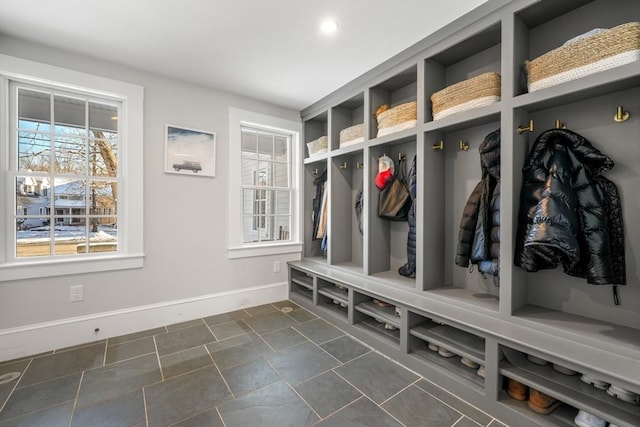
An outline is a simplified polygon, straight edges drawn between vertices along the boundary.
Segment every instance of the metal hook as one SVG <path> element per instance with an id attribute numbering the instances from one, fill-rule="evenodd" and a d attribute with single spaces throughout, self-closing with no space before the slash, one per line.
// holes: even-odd
<path id="1" fill-rule="evenodd" d="M 400 153 L 398 155 L 398 161 L 402 161 L 406 159 L 406 156 L 404 154 Z"/>
<path id="2" fill-rule="evenodd" d="M 363 169 L 364 167 L 364 163 L 360 162 L 357 162 L 356 164 L 356 168 L 359 169 Z"/>
<path id="3" fill-rule="evenodd" d="M 319 169 L 315 168 L 312 170 L 312 174 L 314 175 L 317 175 L 318 174 L 318 170 Z"/>
<path id="4" fill-rule="evenodd" d="M 469 148 L 469 144 L 465 142 L 462 140 L 460 140 L 459 143 L 459 149 L 463 151 L 467 151 Z"/>
<path id="5" fill-rule="evenodd" d="M 554 124 L 554 127 L 557 129 L 566 129 L 566 125 L 561 121 L 560 120 L 556 120 Z"/>
<path id="6" fill-rule="evenodd" d="M 624 110 L 623 106 L 618 106 L 616 110 L 616 114 L 614 116 L 614 120 L 615 122 L 620 123 L 624 122 L 628 120 L 630 116 L 630 114 L 628 111 L 624 111 Z"/>
<path id="7" fill-rule="evenodd" d="M 518 133 L 520 133 L 520 134 L 526 131 L 531 132 L 535 131 L 534 130 L 534 122 L 532 118 L 529 122 L 528 126 L 521 126 L 517 128 Z"/>
<path id="8" fill-rule="evenodd" d="M 339 168 L 342 169 L 347 169 L 347 162 L 343 162 L 340 166 L 339 164 Z"/>
<path id="9" fill-rule="evenodd" d="M 442 139 L 438 144 L 433 144 L 432 146 L 433 151 L 444 150 L 444 142 Z"/>

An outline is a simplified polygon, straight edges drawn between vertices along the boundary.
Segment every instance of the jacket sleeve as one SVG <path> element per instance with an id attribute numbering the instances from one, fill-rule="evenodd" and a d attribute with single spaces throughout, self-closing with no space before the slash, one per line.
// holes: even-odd
<path id="1" fill-rule="evenodd" d="M 463 267 L 468 267 L 472 249 L 473 242 L 477 224 L 479 212 L 479 208 L 483 183 L 479 182 L 473 190 L 466 203 L 463 211 L 458 238 L 458 242 L 455 261 L 456 265 Z"/>

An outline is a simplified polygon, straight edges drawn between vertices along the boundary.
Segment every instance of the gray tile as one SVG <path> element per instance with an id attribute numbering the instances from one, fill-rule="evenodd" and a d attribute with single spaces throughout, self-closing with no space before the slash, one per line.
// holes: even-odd
<path id="1" fill-rule="evenodd" d="M 418 379 L 418 376 L 401 366 L 377 353 L 372 352 L 347 363 L 334 370 L 375 402 L 380 403 L 384 401 Z"/>
<path id="2" fill-rule="evenodd" d="M 453 426 L 456 427 L 482 427 L 482 426 L 469 418 L 465 417 L 463 417 Z M 489 426 L 487 427 L 508 427 L 500 423 L 495 425 L 489 424 Z"/>
<path id="3" fill-rule="evenodd" d="M 322 319 L 317 319 L 305 323 L 296 325 L 294 328 L 303 335 L 318 344 L 320 344 L 344 335 L 344 332 Z"/>
<path id="4" fill-rule="evenodd" d="M 129 359 L 146 354 L 155 353 L 156 349 L 153 337 L 147 337 L 138 340 L 126 342 L 121 344 L 109 346 L 108 345 L 106 353 L 105 364 L 109 364 Z"/>
<path id="5" fill-rule="evenodd" d="M 218 413 L 217 409 L 214 408 L 189 418 L 183 421 L 173 425 L 173 427 L 201 427 L 205 426 L 210 427 L 225 427 Z"/>
<path id="6" fill-rule="evenodd" d="M 326 417 L 341 408 L 361 397 L 363 395 L 332 371 L 330 371 L 310 379 L 296 386 L 295 389 L 301 396 L 316 412 L 322 418 Z"/>
<path id="7" fill-rule="evenodd" d="M 73 409 L 73 401 L 56 406 L 51 407 L 41 411 L 23 416 L 9 419 L 5 421 L 0 421 L 0 427 L 68 427 L 71 417 Z"/>
<path id="8" fill-rule="evenodd" d="M 210 343 L 216 341 L 214 337 L 207 326 L 203 324 L 201 325 L 160 334 L 155 336 L 158 353 L 159 356 L 162 356 L 194 347 Z"/>
<path id="9" fill-rule="evenodd" d="M 151 354 L 85 372 L 84 375 L 77 400 L 77 407 L 87 406 L 95 403 L 99 401 L 113 398 L 121 394 L 133 391 L 162 380 L 156 354 Z"/>
<path id="10" fill-rule="evenodd" d="M 263 304 L 265 305 L 261 305 L 247 308 L 243 309 L 251 316 L 257 316 L 262 315 L 268 313 L 277 312 L 278 310 L 276 307 L 271 304 Z"/>
<path id="11" fill-rule="evenodd" d="M 31 359 L 27 359 L 1 365 L 0 366 L 0 376 L 11 374 L 15 372 L 22 374 L 29 363 Z M 20 377 L 17 378 L 7 383 L 0 385 L 0 408 L 1 408 L 13 390 L 16 384 Z"/>
<path id="12" fill-rule="evenodd" d="M 242 320 L 233 321 L 216 325 L 210 327 L 211 331 L 217 339 L 217 340 L 221 340 L 240 335 L 248 333 L 252 331 L 250 327 Z"/>
<path id="13" fill-rule="evenodd" d="M 312 343 L 307 342 L 280 351 L 267 357 L 274 368 L 290 383 L 294 385 L 335 367 L 339 365 L 338 361 Z"/>
<path id="14" fill-rule="evenodd" d="M 380 406 L 408 427 L 428 427 L 451 426 L 463 416 L 447 405 L 431 396 L 416 386 L 411 386 L 396 395 Z"/>
<path id="15" fill-rule="evenodd" d="M 160 363 L 164 378 L 167 379 L 189 372 L 211 365 L 213 365 L 213 361 L 203 345 L 183 351 L 170 354 L 166 356 L 160 357 Z"/>
<path id="16" fill-rule="evenodd" d="M 270 346 L 276 350 L 280 350 L 307 341 L 307 339 L 299 333 L 292 328 L 289 327 L 278 331 L 263 335 L 262 337 Z"/>
<path id="17" fill-rule="evenodd" d="M 440 400 L 446 403 L 469 418 L 482 425 L 485 426 L 492 420 L 492 417 L 483 412 L 445 390 L 422 378 L 416 385 L 428 393 Z"/>
<path id="18" fill-rule="evenodd" d="M 378 406 L 365 397 L 364 397 L 337 412 L 316 425 L 318 427 L 343 427 L 347 426 L 352 427 L 398 427 L 402 425 L 395 420 Z"/>
<path id="19" fill-rule="evenodd" d="M 496 419 L 495 419 L 487 426 L 490 427 L 507 427 L 505 424 Z M 458 425 L 455 426 L 458 427 Z"/>
<path id="20" fill-rule="evenodd" d="M 292 426 L 300 427 L 313 425 L 318 419 L 311 409 L 283 382 L 276 382 L 246 395 L 223 404 L 219 406 L 219 410 L 226 427 L 273 427 Z"/>
<path id="21" fill-rule="evenodd" d="M 156 328 L 142 331 L 129 334 L 111 338 L 108 339 L 108 346 L 116 345 L 131 341 L 134 341 L 142 338 L 151 337 L 154 335 L 164 333 L 168 330 L 164 327 L 160 327 Z"/>
<path id="22" fill-rule="evenodd" d="M 172 331 L 178 331 L 176 330 L 191 328 L 197 326 L 202 326 L 205 322 L 201 319 L 193 319 L 195 320 L 191 320 L 183 322 L 167 325 L 166 326 L 167 331 L 171 332 Z"/>
<path id="23" fill-rule="evenodd" d="M 245 311 L 241 310 L 215 315 L 204 318 L 203 320 L 207 325 L 211 326 L 232 321 L 244 320 L 251 316 Z"/>
<path id="24" fill-rule="evenodd" d="M 145 397 L 147 408 L 148 424 L 152 426 L 169 425 L 186 419 L 191 416 L 209 409 L 233 398 L 231 393 L 218 371 L 212 367 L 207 367 L 169 380 L 145 387 Z"/>
<path id="25" fill-rule="evenodd" d="M 73 416 L 71 427 L 82 427 L 86 426 L 97 427 L 112 427 L 121 426 L 125 427 L 134 425 L 146 421 L 142 389 L 121 395 L 116 398 L 98 403 L 94 405 L 78 409 Z"/>
<path id="26" fill-rule="evenodd" d="M 332 355 L 337 359 L 344 363 L 372 351 L 370 348 L 357 341 L 349 336 L 345 335 L 336 339 L 332 340 L 320 345 L 323 349 Z"/>
<path id="27" fill-rule="evenodd" d="M 106 339 L 96 341 L 92 342 L 87 342 L 72 346 L 62 348 L 54 350 L 54 354 L 80 349 L 86 347 L 98 345 L 102 345 L 105 346 L 107 341 Z"/>
<path id="28" fill-rule="evenodd" d="M 297 310 L 302 308 L 290 300 L 284 300 L 277 302 L 271 304 L 277 308 L 277 309 L 281 310 L 284 308 L 290 308 L 294 310 Z"/>
<path id="29" fill-rule="evenodd" d="M 257 316 L 246 319 L 247 324 L 259 334 L 263 334 L 286 328 L 298 323 L 297 321 L 278 311 L 258 315 Z"/>
<path id="30" fill-rule="evenodd" d="M 306 310 L 302 309 L 299 310 L 295 310 L 291 313 L 287 313 L 288 316 L 294 319 L 299 323 L 302 323 L 310 321 L 318 318 L 319 317 Z"/>
<path id="31" fill-rule="evenodd" d="M 48 407 L 55 406 L 67 401 L 72 401 L 75 399 L 80 381 L 81 374 L 73 374 L 73 375 L 15 390 L 8 400 L 4 408 L 0 414 L 0 419 L 4 420 L 10 418 L 19 417 Z"/>
<path id="32" fill-rule="evenodd" d="M 242 365 L 238 366 L 222 371 L 222 375 L 236 397 L 247 393 L 269 384 L 273 383 L 279 380 L 278 374 L 264 359 L 260 358 Z"/>
<path id="33" fill-rule="evenodd" d="M 206 345 L 215 362 L 222 371 L 234 366 L 237 366 L 267 355 L 274 351 L 259 337 L 255 333 L 251 333 Z"/>
<path id="34" fill-rule="evenodd" d="M 47 381 L 83 371 L 83 370 L 95 368 L 103 365 L 106 344 L 100 342 L 100 344 L 84 347 L 74 350 L 63 352 L 41 357 L 33 360 L 24 374 L 18 386 L 21 388 L 37 383 Z"/>

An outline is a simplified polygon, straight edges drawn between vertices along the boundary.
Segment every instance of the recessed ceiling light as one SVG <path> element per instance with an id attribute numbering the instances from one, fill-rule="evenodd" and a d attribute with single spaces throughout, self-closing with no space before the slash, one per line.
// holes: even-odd
<path id="1" fill-rule="evenodd" d="M 338 27 L 338 26 L 337 22 L 331 19 L 325 19 L 321 24 L 320 28 L 323 33 L 327 34 L 331 34 L 337 31 Z"/>

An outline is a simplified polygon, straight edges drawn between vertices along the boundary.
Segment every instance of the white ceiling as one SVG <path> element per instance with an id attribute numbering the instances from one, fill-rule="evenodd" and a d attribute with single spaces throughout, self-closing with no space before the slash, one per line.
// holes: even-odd
<path id="1" fill-rule="evenodd" d="M 298 110 L 302 109 L 488 0 L 43 0 L 0 0 L 0 36 L 5 35 L 86 55 L 262 100 Z M 338 32 L 328 37 L 319 33 L 320 21 L 327 17 L 335 19 L 339 26 Z"/>

